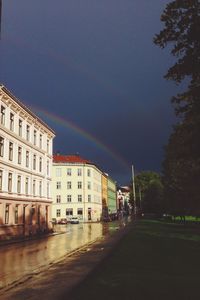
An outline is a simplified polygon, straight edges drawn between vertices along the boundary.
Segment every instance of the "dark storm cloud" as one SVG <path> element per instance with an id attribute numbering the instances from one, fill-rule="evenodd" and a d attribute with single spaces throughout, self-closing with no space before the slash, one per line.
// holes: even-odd
<path id="1" fill-rule="evenodd" d="M 161 28 L 160 15 L 167 1 L 153 0 L 108 0 L 99 1 L 95 0 L 36 0 L 31 2 L 26 0 L 6 0 L 3 4 L 3 18 L 0 63 L 0 79 L 13 93 L 27 104 L 40 107 L 56 115 L 73 121 L 81 128 L 90 133 L 98 140 L 106 145 L 130 164 L 135 163 L 137 170 L 146 169 L 160 170 L 163 153 L 163 146 L 167 141 L 171 126 L 174 121 L 172 109 L 169 103 L 172 95 L 176 93 L 175 87 L 162 78 L 172 61 L 168 54 L 155 47 L 152 42 L 153 37 Z M 54 149 L 67 153 L 78 153 L 95 162 L 121 182 L 129 181 L 130 173 L 111 155 L 99 149 L 95 144 L 76 133 L 46 118 L 46 122 L 56 130 L 56 135 Z"/>

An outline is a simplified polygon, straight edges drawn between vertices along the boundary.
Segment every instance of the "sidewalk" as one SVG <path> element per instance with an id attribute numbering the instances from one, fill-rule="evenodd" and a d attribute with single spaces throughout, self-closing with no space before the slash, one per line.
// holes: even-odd
<path id="1" fill-rule="evenodd" d="M 37 240 L 41 239 L 46 238 L 60 234 L 62 234 L 65 232 L 51 232 L 53 233 L 48 233 L 37 235 L 28 236 L 24 237 L 16 238 L 11 238 L 7 240 L 0 240 L 0 247 L 9 245 L 18 243 L 23 242 Z"/>

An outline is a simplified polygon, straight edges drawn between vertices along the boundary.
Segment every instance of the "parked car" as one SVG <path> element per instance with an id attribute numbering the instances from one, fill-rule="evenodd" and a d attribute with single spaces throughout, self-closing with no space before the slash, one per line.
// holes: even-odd
<path id="1" fill-rule="evenodd" d="M 65 218 L 60 218 L 62 219 L 58 220 L 57 224 L 67 224 L 67 219 Z"/>
<path id="2" fill-rule="evenodd" d="M 70 221 L 71 224 L 79 224 L 79 219 L 76 217 L 72 217 Z"/>

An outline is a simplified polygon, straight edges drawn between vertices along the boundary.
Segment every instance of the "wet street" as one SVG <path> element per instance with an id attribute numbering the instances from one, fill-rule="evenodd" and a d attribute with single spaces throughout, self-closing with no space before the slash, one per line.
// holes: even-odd
<path id="1" fill-rule="evenodd" d="M 62 234 L 52 236 L 36 240 L 17 243 L 0 247 L 0 288 L 7 286 L 16 282 L 24 277 L 28 277 L 32 274 L 39 272 L 49 265 L 60 260 L 69 253 L 78 248 L 88 243 L 92 242 L 113 231 L 115 231 L 121 226 L 125 225 L 124 221 L 120 222 L 117 221 L 104 224 L 99 223 L 79 224 L 56 225 L 56 231 L 62 232 Z"/>

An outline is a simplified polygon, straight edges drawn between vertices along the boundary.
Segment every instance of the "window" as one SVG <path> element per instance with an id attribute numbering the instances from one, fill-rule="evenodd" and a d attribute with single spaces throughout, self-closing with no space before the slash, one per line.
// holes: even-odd
<path id="1" fill-rule="evenodd" d="M 66 216 L 73 216 L 73 209 L 71 208 L 67 208 L 66 211 Z"/>
<path id="2" fill-rule="evenodd" d="M 62 210 L 58 209 L 56 211 L 56 217 L 60 217 L 61 215 L 61 211 Z"/>
<path id="3" fill-rule="evenodd" d="M 5 224 L 8 224 L 9 222 L 9 204 L 6 204 L 5 211 Z"/>
<path id="4" fill-rule="evenodd" d="M 20 137 L 22 137 L 22 121 L 23 120 L 19 119 L 19 129 L 18 127 L 19 131 L 18 132 Z"/>
<path id="5" fill-rule="evenodd" d="M 4 153 L 4 138 L 0 137 L 0 156 L 3 157 Z"/>
<path id="6" fill-rule="evenodd" d="M 39 196 L 42 197 L 42 182 L 40 180 L 39 185 Z"/>
<path id="7" fill-rule="evenodd" d="M 67 189 L 71 189 L 72 188 L 71 181 L 68 181 L 67 184 Z"/>
<path id="8" fill-rule="evenodd" d="M 37 132 L 38 131 L 34 130 L 33 141 L 34 145 L 36 145 L 37 141 Z"/>
<path id="9" fill-rule="evenodd" d="M 18 175 L 17 180 L 17 193 L 20 194 L 21 192 L 21 177 L 22 176 Z"/>
<path id="10" fill-rule="evenodd" d="M 1 124 L 4 125 L 5 125 L 5 107 L 3 106 L 1 106 Z"/>
<path id="11" fill-rule="evenodd" d="M 39 139 L 39 146 L 41 150 L 42 148 L 42 134 L 40 134 Z"/>
<path id="12" fill-rule="evenodd" d="M 88 188 L 90 191 L 91 187 L 91 182 L 88 182 Z"/>
<path id="13" fill-rule="evenodd" d="M 49 153 L 49 140 L 47 138 L 47 153 Z"/>
<path id="14" fill-rule="evenodd" d="M 56 189 L 61 189 L 61 182 L 59 181 L 57 182 L 56 183 Z"/>
<path id="15" fill-rule="evenodd" d="M 10 130 L 13 131 L 14 129 L 14 114 L 12 113 L 10 113 Z"/>
<path id="16" fill-rule="evenodd" d="M 78 195 L 78 202 L 82 202 L 82 195 Z"/>
<path id="17" fill-rule="evenodd" d="M 26 140 L 29 141 L 30 139 L 30 127 L 28 124 L 26 127 Z"/>
<path id="18" fill-rule="evenodd" d="M 89 169 L 87 169 L 87 176 L 90 177 L 91 175 L 91 170 Z"/>
<path id="19" fill-rule="evenodd" d="M 26 177 L 25 182 L 25 194 L 28 195 L 29 183 L 29 179 L 30 178 Z"/>
<path id="20" fill-rule="evenodd" d="M 29 167 L 29 151 L 26 151 L 26 167 Z"/>
<path id="21" fill-rule="evenodd" d="M 16 205 L 15 208 L 14 214 L 15 224 L 18 224 L 18 217 L 19 213 L 18 215 L 18 209 L 19 205 Z"/>
<path id="22" fill-rule="evenodd" d="M 9 173 L 8 176 L 8 192 L 12 192 L 12 173 Z"/>
<path id="23" fill-rule="evenodd" d="M 77 170 L 77 174 L 78 176 L 82 176 L 82 169 L 78 168 Z"/>
<path id="24" fill-rule="evenodd" d="M 18 147 L 18 164 L 21 164 L 22 158 L 22 148 L 20 147 Z"/>
<path id="25" fill-rule="evenodd" d="M 62 173 L 62 172 L 61 168 L 56 168 L 56 177 L 61 177 Z"/>
<path id="26" fill-rule="evenodd" d="M 82 208 L 78 208 L 77 210 L 77 214 L 81 219 L 83 214 L 83 209 Z"/>
<path id="27" fill-rule="evenodd" d="M 50 185 L 48 181 L 47 183 L 47 198 L 49 198 L 50 194 Z"/>
<path id="28" fill-rule="evenodd" d="M 4 171 L 0 170 L 0 191 L 2 191 L 3 177 L 3 172 Z"/>
<path id="29" fill-rule="evenodd" d="M 57 195 L 56 198 L 56 203 L 61 203 L 61 195 Z"/>
<path id="30" fill-rule="evenodd" d="M 88 202 L 91 202 L 91 195 L 88 195 Z"/>
<path id="31" fill-rule="evenodd" d="M 9 142 L 9 160 L 12 161 L 13 159 L 13 143 L 11 142 Z"/>
<path id="32" fill-rule="evenodd" d="M 78 189 L 82 189 L 82 182 L 80 181 L 78 181 Z"/>
<path id="33" fill-rule="evenodd" d="M 72 196 L 71 195 L 67 195 L 67 202 L 71 202 L 72 198 Z"/>
<path id="34" fill-rule="evenodd" d="M 70 176 L 71 176 L 71 168 L 67 168 L 67 175 Z"/>
<path id="35" fill-rule="evenodd" d="M 36 170 L 36 155 L 34 153 L 33 158 L 33 170 Z"/>
<path id="36" fill-rule="evenodd" d="M 49 161 L 47 161 L 47 176 L 49 176 Z"/>
<path id="37" fill-rule="evenodd" d="M 33 196 L 37 195 L 36 194 L 36 180 L 33 180 Z"/>
<path id="38" fill-rule="evenodd" d="M 40 156 L 39 163 L 39 172 L 42 172 L 42 158 Z"/>

